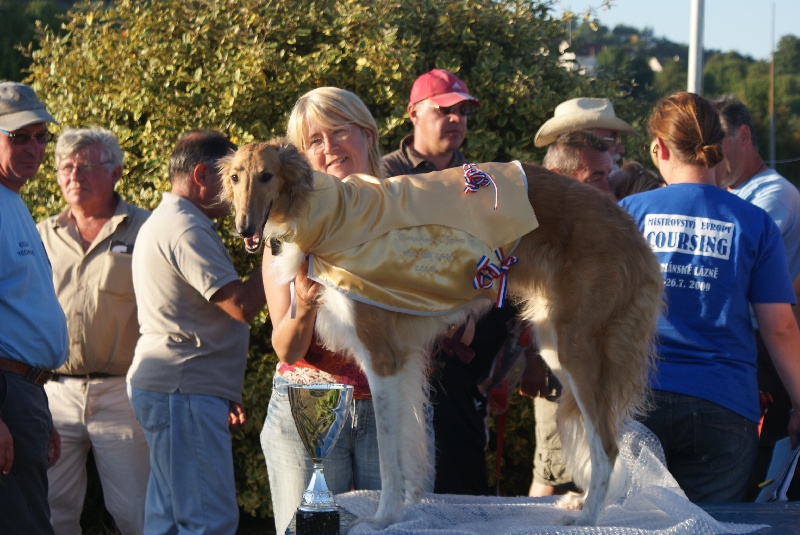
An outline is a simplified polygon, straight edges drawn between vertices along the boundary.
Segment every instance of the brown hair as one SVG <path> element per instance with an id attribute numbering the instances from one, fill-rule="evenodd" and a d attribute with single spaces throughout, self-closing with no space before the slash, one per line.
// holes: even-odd
<path id="1" fill-rule="evenodd" d="M 619 170 L 612 172 L 609 178 L 609 185 L 612 192 L 618 200 L 625 197 L 633 194 L 652 190 L 666 185 L 666 183 L 660 175 L 646 168 L 638 162 L 632 160 L 625 163 Z"/>
<path id="2" fill-rule="evenodd" d="M 712 168 L 724 158 L 721 143 L 724 135 L 717 112 L 712 103 L 697 94 L 686 92 L 680 92 L 663 98 L 656 104 L 649 120 L 649 129 L 651 136 L 660 138 L 681 162 Z"/>

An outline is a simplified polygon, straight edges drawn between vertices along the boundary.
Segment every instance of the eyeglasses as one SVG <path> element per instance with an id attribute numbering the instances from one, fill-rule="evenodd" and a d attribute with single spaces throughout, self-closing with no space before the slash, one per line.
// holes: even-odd
<path id="1" fill-rule="evenodd" d="M 327 139 L 329 144 L 339 144 L 348 140 L 352 133 L 352 125 L 343 125 L 338 127 L 337 127 L 328 133 L 321 133 L 306 141 L 305 146 L 307 151 L 308 151 L 315 155 L 320 154 L 324 148 L 324 140 Z"/>
<path id="2" fill-rule="evenodd" d="M 108 166 L 113 162 L 101 162 L 99 163 L 91 163 L 74 165 L 72 164 L 67 164 L 58 167 L 58 173 L 65 175 L 71 175 L 75 170 L 79 174 L 84 174 L 92 172 L 96 168 L 102 165 Z"/>
<path id="3" fill-rule="evenodd" d="M 617 136 L 611 136 L 601 137 L 602 140 L 608 143 L 612 143 L 618 145 L 620 145 L 622 141 L 620 135 L 615 135 Z"/>
<path id="4" fill-rule="evenodd" d="M 12 132 L 0 129 L 0 133 L 5 134 L 13 145 L 26 145 L 30 140 L 34 140 L 41 145 L 45 145 L 53 140 L 53 134 L 49 132 L 37 132 L 32 134 L 21 132 Z"/>
<path id="5" fill-rule="evenodd" d="M 440 111 L 438 112 L 444 116 L 447 116 L 452 114 L 456 114 L 461 116 L 466 117 L 470 116 L 473 112 L 473 106 L 463 103 L 447 107 L 444 107 L 433 104 L 430 106 Z"/>

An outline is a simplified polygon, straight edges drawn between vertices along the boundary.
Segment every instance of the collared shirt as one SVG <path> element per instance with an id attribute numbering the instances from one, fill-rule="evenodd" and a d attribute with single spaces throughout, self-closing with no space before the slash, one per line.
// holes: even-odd
<path id="1" fill-rule="evenodd" d="M 37 226 L 53 267 L 53 279 L 58 299 L 67 319 L 69 342 L 69 359 L 57 371 L 64 374 L 77 375 L 96 373 L 124 376 L 130 366 L 139 331 L 131 271 L 132 252 L 138 232 L 150 213 L 119 200 L 114 214 L 105 224 L 89 248 L 84 252 L 76 223 L 69 208 L 60 214 L 40 222 Z"/>
<path id="2" fill-rule="evenodd" d="M 212 395 L 240 402 L 249 340 L 249 325 L 235 320 L 216 304 L 210 301 L 214 294 L 228 283 L 240 280 L 230 256 L 217 232 L 215 223 L 188 199 L 169 193 L 164 193 L 160 204 L 142 228 L 133 256 L 133 279 L 137 302 L 141 333 L 128 375 L 128 383 L 135 388 L 165 393 L 179 392 L 190 395 Z"/>
<path id="3" fill-rule="evenodd" d="M 389 177 L 401 175 L 420 174 L 437 171 L 438 169 L 415 150 L 413 144 L 413 134 L 410 134 L 401 141 L 399 149 L 387 155 L 383 159 L 383 163 L 386 176 Z M 446 168 L 459 167 L 467 162 L 465 157 L 460 150 L 456 150 Z"/>
<path id="4" fill-rule="evenodd" d="M 53 369 L 61 365 L 67 357 L 67 336 L 65 319 L 54 290 L 51 266 L 30 213 L 18 194 L 0 184 L 0 357 L 22 362 L 30 366 L 47 369 Z"/>

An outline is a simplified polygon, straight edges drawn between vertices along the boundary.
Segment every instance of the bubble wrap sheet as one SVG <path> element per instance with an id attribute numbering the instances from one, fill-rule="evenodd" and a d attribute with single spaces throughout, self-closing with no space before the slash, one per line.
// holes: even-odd
<path id="1" fill-rule="evenodd" d="M 623 534 L 628 535 L 661 534 L 729 534 L 750 533 L 768 526 L 724 523 L 719 522 L 688 500 L 666 468 L 662 449 L 656 437 L 643 425 L 631 421 L 621 435 L 620 453 L 631 474 L 631 486 L 626 496 L 602 510 L 596 527 L 565 526 L 560 524 L 560 519 L 578 512 L 562 510 L 555 505 L 556 497 L 542 498 L 519 497 L 515 498 L 428 494 L 419 503 L 405 508 L 400 512 L 396 523 L 382 530 L 375 529 L 366 522 L 354 522 L 347 535 L 379 534 L 384 535 L 484 535 L 571 534 Z M 355 491 L 336 496 L 337 504 L 355 517 L 371 517 L 376 513 L 379 495 L 379 491 Z"/>

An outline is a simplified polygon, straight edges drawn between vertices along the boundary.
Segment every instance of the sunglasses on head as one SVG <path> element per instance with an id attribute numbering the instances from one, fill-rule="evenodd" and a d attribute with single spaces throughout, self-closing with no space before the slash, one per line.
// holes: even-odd
<path id="1" fill-rule="evenodd" d="M 0 133 L 5 134 L 13 145 L 25 145 L 31 140 L 35 140 L 39 145 L 44 145 L 50 142 L 54 137 L 52 133 L 48 132 L 37 132 L 32 134 L 21 132 L 12 132 L 0 129 Z"/>

